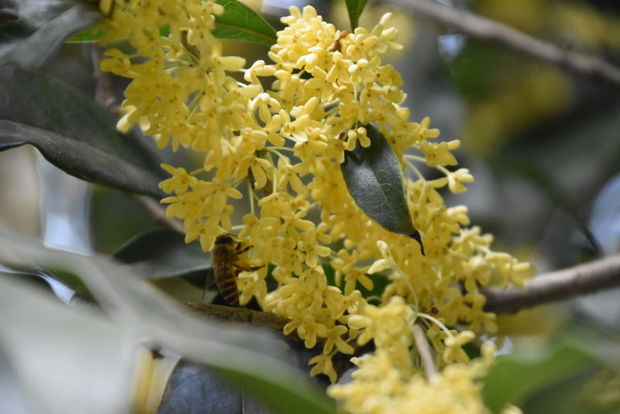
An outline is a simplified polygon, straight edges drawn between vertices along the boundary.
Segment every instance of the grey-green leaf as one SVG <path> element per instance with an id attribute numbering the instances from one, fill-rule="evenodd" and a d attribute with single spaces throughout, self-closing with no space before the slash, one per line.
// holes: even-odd
<path id="1" fill-rule="evenodd" d="M 270 46 L 277 41 L 276 30 L 260 15 L 244 4 L 236 0 L 217 0 L 218 4 L 222 5 L 225 9 L 224 13 L 220 16 L 216 16 L 214 35 L 219 38 L 236 39 L 262 43 Z"/>
<path id="2" fill-rule="evenodd" d="M 349 191 L 356 203 L 367 215 L 389 231 L 407 235 L 418 241 L 423 249 L 419 232 L 415 229 L 408 209 L 402 175 L 399 163 L 392 149 L 380 132 L 372 125 L 365 125 L 371 144 L 367 149 L 359 145 L 352 151 L 345 152 L 345 160 L 340 166 Z"/>
<path id="3" fill-rule="evenodd" d="M 16 64 L 25 69 L 36 69 L 40 67 L 56 54 L 66 39 L 76 32 L 96 22 L 100 17 L 99 13 L 89 10 L 86 6 L 78 4 L 67 9 L 65 5 L 59 6 L 59 2 L 26 1 L 22 0 L 23 6 L 17 10 L 17 20 L 12 23 L 4 23 L 0 30 L 4 31 L 0 48 L 0 64 L 11 62 Z M 37 13 L 24 14 L 35 9 Z"/>
<path id="4" fill-rule="evenodd" d="M 349 17 L 352 31 L 359 25 L 359 19 L 366 5 L 367 0 L 345 0 L 346 5 Z"/>
<path id="5" fill-rule="evenodd" d="M 115 324 L 103 315 L 85 307 L 78 311 L 45 294 L 34 285 L 0 276 L 0 311 L 4 317 L 0 319 L 0 378 L 5 396 L 0 404 L 3 413 L 25 412 L 9 408 L 17 395 L 6 394 L 6 389 L 17 384 L 19 393 L 27 397 L 28 412 L 55 413 L 126 413 L 131 411 L 131 390 L 135 366 L 135 338 L 123 327 Z M 5 358 L 9 364 L 3 364 Z"/>
<path id="6" fill-rule="evenodd" d="M 116 132 L 114 118 L 88 98 L 64 84 L 38 73 L 25 71 L 13 65 L 2 65 L 0 71 L 0 150 L 5 150 L 26 144 L 34 145 L 51 162 L 68 173 L 82 179 L 127 191 L 158 197 L 164 196 L 157 186 L 164 177 L 154 152 L 154 145 L 150 145 L 133 135 L 123 136 Z"/>

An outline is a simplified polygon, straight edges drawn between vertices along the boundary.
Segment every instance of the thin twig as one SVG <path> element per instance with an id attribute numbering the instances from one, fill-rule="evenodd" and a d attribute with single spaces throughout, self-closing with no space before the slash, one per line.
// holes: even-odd
<path id="1" fill-rule="evenodd" d="M 424 369 L 426 376 L 428 380 L 431 380 L 438 374 L 431 352 L 429 343 L 423 330 L 418 324 L 415 324 L 413 330 L 414 341 Z"/>
<path id="2" fill-rule="evenodd" d="M 620 69 L 596 57 L 562 49 L 552 44 L 541 41 L 508 26 L 476 15 L 469 12 L 452 8 L 431 0 L 388 0 L 389 3 L 428 17 L 448 26 L 452 27 L 472 37 L 495 42 L 536 58 L 582 74 L 603 80 L 620 88 Z"/>
<path id="3" fill-rule="evenodd" d="M 186 234 L 183 225 L 179 221 L 169 218 L 166 216 L 164 207 L 157 201 L 147 196 L 132 194 L 132 198 L 145 210 L 149 213 L 154 221 L 179 233 Z"/>
<path id="4" fill-rule="evenodd" d="M 485 310 L 500 313 L 516 312 L 521 309 L 595 292 L 611 287 L 620 286 L 620 255 L 616 255 L 558 271 L 541 274 L 527 283 L 524 289 L 511 288 L 506 290 L 495 289 L 488 289 L 483 292 L 487 299 Z"/>

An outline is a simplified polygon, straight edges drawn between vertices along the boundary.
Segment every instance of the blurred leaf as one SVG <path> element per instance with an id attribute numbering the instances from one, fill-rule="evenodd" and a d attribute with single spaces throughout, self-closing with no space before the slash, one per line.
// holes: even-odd
<path id="1" fill-rule="evenodd" d="M 592 354 L 596 352 L 596 347 L 589 340 L 587 344 L 565 338 L 554 345 L 549 349 L 537 355 L 519 355 L 515 354 L 499 356 L 487 375 L 483 389 L 483 397 L 487 406 L 495 413 L 500 412 L 502 408 L 508 404 L 519 404 L 541 389 L 549 386 L 565 378 L 573 376 L 583 372 L 594 364 L 597 358 Z"/>
<path id="2" fill-rule="evenodd" d="M 367 0 L 345 0 L 346 5 L 352 30 L 353 30 L 357 27 L 359 23 L 359 19 L 366 5 Z"/>
<path id="3" fill-rule="evenodd" d="M 150 231 L 156 230 L 158 226 L 139 204 L 128 194 L 111 188 L 95 185 L 92 192 L 91 203 L 90 225 L 93 238 L 93 250 L 110 255 L 118 249 L 129 240 L 137 235 Z"/>
<path id="4" fill-rule="evenodd" d="M 352 151 L 345 151 L 345 161 L 341 165 L 343 175 L 350 193 L 358 206 L 371 218 L 389 231 L 406 235 L 415 239 L 422 245 L 419 233 L 413 225 L 405 197 L 405 190 L 399 163 L 391 147 L 379 131 L 372 125 L 365 125 L 371 144 L 367 149 L 359 145 Z"/>
<path id="5" fill-rule="evenodd" d="M 163 174 L 151 149 L 134 136 L 122 136 L 116 132 L 112 116 L 84 96 L 69 87 L 40 74 L 27 72 L 11 65 L 0 66 L 0 77 L 3 93 L 0 102 L 0 150 L 6 150 L 26 144 L 34 145 L 52 163 L 66 172 L 79 178 L 124 190 L 161 198 L 163 194 L 158 187 L 158 182 L 163 178 Z"/>
<path id="6" fill-rule="evenodd" d="M 118 261 L 131 265 L 131 271 L 145 279 L 175 277 L 197 272 L 206 272 L 211 269 L 210 254 L 202 251 L 197 243 L 186 244 L 184 236 L 175 231 L 168 229 L 160 229 L 134 237 L 112 255 Z"/>
<path id="7" fill-rule="evenodd" d="M 469 38 L 462 52 L 446 67 L 449 71 L 449 75 L 456 88 L 465 96 L 472 98 L 480 98 L 492 92 L 497 83 L 497 78 L 508 68 L 513 68 L 518 64 L 517 60 L 510 51 L 506 51 L 501 48 L 496 47 L 495 45 Z"/>
<path id="8" fill-rule="evenodd" d="M 169 380 L 161 403 L 158 410 L 158 414 L 192 413 L 199 406 L 201 413 L 232 413 L 255 414 L 264 414 L 269 413 L 260 407 L 243 392 L 236 390 L 208 369 L 202 366 L 185 361 L 180 361 Z"/>
<path id="9" fill-rule="evenodd" d="M 604 251 L 609 253 L 620 252 L 620 172 L 607 181 L 596 197 L 591 210 L 591 215 L 589 221 L 590 228 L 594 236 Z"/>
<path id="10" fill-rule="evenodd" d="M 217 0 L 216 2 L 225 8 L 224 13 L 215 19 L 215 29 L 213 33 L 215 37 L 221 38 L 245 40 L 262 43 L 270 46 L 277 41 L 276 30 L 260 15 L 244 4 L 236 0 Z"/>
<path id="11" fill-rule="evenodd" d="M 186 302 L 203 301 L 205 297 L 205 289 L 214 285 L 212 266 L 210 259 L 210 253 L 202 251 L 197 243 L 186 244 L 184 236 L 175 231 L 168 229 L 158 229 L 137 236 L 128 241 L 112 255 L 115 259 L 130 266 L 131 271 L 143 279 L 160 279 L 156 284 L 161 289 L 178 300 Z M 185 281 L 179 280 L 168 280 L 182 276 Z"/>
<path id="12" fill-rule="evenodd" d="M 524 178 L 541 190 L 546 196 L 550 198 L 555 205 L 570 216 L 580 231 L 596 252 L 600 252 L 600 246 L 590 230 L 585 220 L 581 215 L 577 207 L 553 180 L 533 163 L 507 156 L 495 155 L 489 159 L 489 164 L 495 169 L 499 171 L 508 171 Z"/>
<path id="13" fill-rule="evenodd" d="M 620 400 L 618 390 L 618 373 L 613 373 L 606 370 L 593 368 L 579 374 L 562 379 L 557 383 L 539 391 L 520 407 L 524 413 L 533 414 L 546 414 L 552 412 L 567 414 L 617 414 L 620 410 Z M 600 378 L 606 372 L 610 373 L 612 378 Z"/>
<path id="14" fill-rule="evenodd" d="M 16 10 L 18 19 L 13 22 L 3 24 L 0 28 L 4 32 L 0 37 L 2 44 L 0 51 L 0 64 L 5 64 L 9 62 L 15 63 L 25 69 L 36 69 L 40 67 L 56 54 L 66 39 L 79 30 L 94 23 L 100 18 L 99 14 L 79 4 L 67 9 L 65 2 L 39 0 L 35 1 L 21 0 L 20 7 Z M 31 13 L 26 16 L 23 11 Z"/>
<path id="15" fill-rule="evenodd" d="M 243 372 L 220 365 L 221 366 L 213 367 L 214 371 L 220 375 L 229 382 L 236 385 L 240 389 L 245 391 L 273 413 L 294 413 L 305 414 L 336 413 L 336 409 L 332 402 L 323 397 L 317 400 L 311 393 L 299 393 L 293 384 L 283 382 L 275 383 L 270 383 L 261 380 L 262 374 L 258 372 Z"/>
<path id="16" fill-rule="evenodd" d="M 233 384 L 249 391 L 255 399 L 275 413 L 331 413 L 335 411 L 334 405 L 291 363 L 286 361 L 288 353 L 287 347 L 271 333 L 252 327 L 239 328 L 198 317 L 177 303 L 171 301 L 134 275 L 127 268 L 100 257 L 86 257 L 45 248 L 40 243 L 0 228 L 0 263 L 18 267 L 35 264 L 43 268 L 63 268 L 80 276 L 103 307 L 117 323 L 127 326 L 136 336 L 146 338 L 162 347 L 171 349 L 190 360 L 203 363 L 219 372 L 225 373 Z"/>
<path id="17" fill-rule="evenodd" d="M 90 302 L 94 302 L 95 300 L 79 277 L 72 273 L 56 269 L 45 272 L 35 266 L 29 266 L 17 269 L 8 268 L 4 266 L 0 265 L 0 274 L 10 278 L 16 278 L 22 281 L 27 280 L 32 281 L 36 281 L 38 285 L 46 286 L 49 290 L 53 291 L 56 296 L 64 302 L 69 303 L 76 296 L 83 300 Z"/>
<path id="18" fill-rule="evenodd" d="M 6 317 L 0 318 L 0 348 L 7 357 L 16 374 L 11 382 L 17 383 L 28 398 L 27 402 L 32 412 L 68 414 L 95 413 L 126 413 L 130 411 L 131 383 L 135 340 L 125 328 L 113 325 L 107 318 L 83 308 L 78 312 L 28 285 L 0 276 L 0 312 Z"/>

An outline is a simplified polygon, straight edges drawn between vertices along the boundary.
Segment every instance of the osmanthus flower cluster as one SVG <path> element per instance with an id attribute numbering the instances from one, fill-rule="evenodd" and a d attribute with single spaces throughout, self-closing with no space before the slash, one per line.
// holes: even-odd
<path id="1" fill-rule="evenodd" d="M 447 208 L 438 190 L 444 187 L 455 193 L 465 191 L 464 184 L 474 180 L 466 169 L 448 170 L 457 163 L 451 152 L 459 146 L 459 141 L 437 142 L 438 131 L 429 127 L 429 120 L 410 122 L 408 109 L 403 107 L 402 77 L 392 66 L 382 63 L 383 54 L 398 47 L 396 30 L 387 25 L 388 14 L 371 30 L 357 28 L 351 34 L 323 21 L 312 7 L 292 8 L 268 55 L 270 62 L 260 60 L 248 65 L 243 58 L 223 55 L 221 43 L 212 33 L 216 17 L 225 10 L 210 0 L 115 0 L 102 43 L 109 45 L 125 39 L 134 49 L 130 52 L 108 47 L 101 68 L 131 79 L 123 104 L 125 114 L 118 124 L 122 130 L 137 124 L 161 146 L 186 147 L 204 155 L 203 168 L 192 172 L 165 164 L 164 168 L 172 176 L 161 183 L 169 216 L 183 220 L 188 242 L 198 239 L 205 252 L 210 250 L 217 235 L 232 231 L 243 245 L 251 246 L 250 256 L 272 266 L 241 273 L 238 279 L 242 305 L 255 297 L 263 309 L 289 319 L 283 333 L 296 332 L 308 348 L 320 344 L 323 352 L 312 360 L 312 374 L 324 373 L 334 382 L 338 379 L 331 360 L 336 353 L 353 354 L 356 347 L 373 341 L 377 351 L 353 360 L 359 367 L 350 384 L 332 386 L 330 393 L 352 412 L 417 412 L 449 395 L 462 412 L 481 412 L 478 380 L 491 358 L 489 351 L 481 361 L 470 362 L 461 347 L 481 333 L 493 334 L 496 316 L 483 310 L 485 299 L 479 289 L 489 286 L 521 285 L 530 273 L 530 267 L 507 254 L 490 251 L 491 237 L 470 226 L 465 206 Z M 388 231 L 367 216 L 350 196 L 341 168 L 348 151 L 373 145 L 368 129 L 373 125 L 384 136 L 401 164 L 412 223 L 421 231 L 424 248 L 413 238 Z M 423 328 L 434 350 L 441 375 L 426 382 L 411 334 L 415 323 Z M 418 168 L 421 163 L 441 171 L 444 177 L 427 181 Z M 379 279 L 388 285 L 374 297 L 361 294 L 372 290 Z M 248 209 L 235 212 L 231 199 L 242 199 Z M 277 288 L 269 290 L 265 281 L 268 276 L 277 281 Z"/>

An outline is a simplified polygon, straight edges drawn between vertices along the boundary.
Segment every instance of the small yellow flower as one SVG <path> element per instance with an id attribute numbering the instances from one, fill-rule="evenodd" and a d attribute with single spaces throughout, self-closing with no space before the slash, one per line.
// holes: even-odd
<path id="1" fill-rule="evenodd" d="M 311 376 L 315 376 L 319 374 L 324 374 L 328 376 L 331 383 L 335 383 L 337 379 L 337 374 L 333 366 L 331 355 L 320 354 L 310 359 L 308 365 L 314 365 L 311 370 L 310 373 Z"/>

